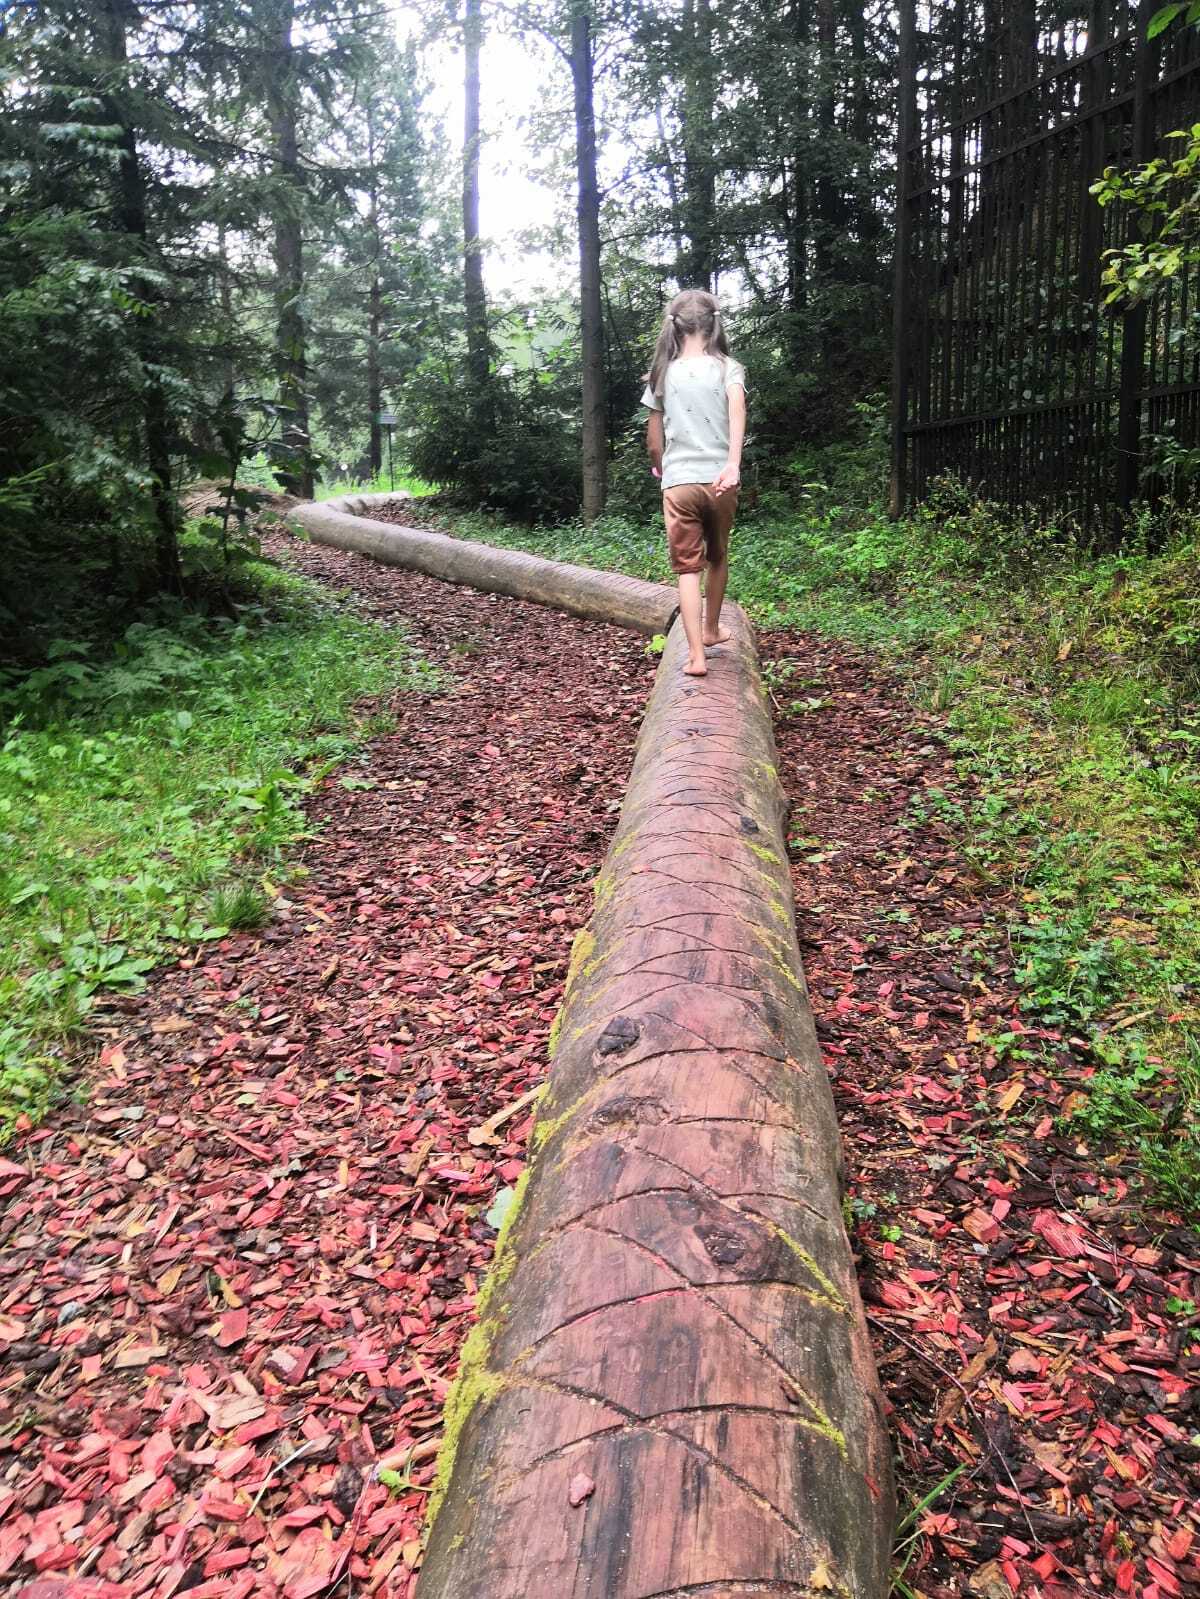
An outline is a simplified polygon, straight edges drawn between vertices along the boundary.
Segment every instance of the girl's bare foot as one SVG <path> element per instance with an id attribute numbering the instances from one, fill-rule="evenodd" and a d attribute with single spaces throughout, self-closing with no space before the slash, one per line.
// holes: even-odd
<path id="1" fill-rule="evenodd" d="M 698 659 L 691 657 L 683 669 L 684 676 L 701 677 L 707 675 L 708 667 L 702 654 Z"/>
<path id="2" fill-rule="evenodd" d="M 719 624 L 714 631 L 706 627 L 702 635 L 704 644 L 709 647 L 726 642 L 730 639 L 731 633 L 728 627 Z"/>

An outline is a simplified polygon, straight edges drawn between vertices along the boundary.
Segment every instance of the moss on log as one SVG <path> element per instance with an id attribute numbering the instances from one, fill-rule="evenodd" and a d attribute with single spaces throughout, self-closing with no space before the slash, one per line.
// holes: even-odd
<path id="1" fill-rule="evenodd" d="M 619 828 L 596 886 L 595 916 L 576 946 L 521 1204 L 513 1210 L 448 1409 L 433 1525 L 418 1599 L 733 1599 L 733 1595 L 837 1595 L 879 1599 L 887 1592 L 893 1513 L 889 1442 L 841 1211 L 840 1141 L 797 948 L 772 731 L 749 626 L 734 608 L 732 643 L 711 654 L 707 680 L 684 678 L 681 628 L 673 628 L 648 709 Z"/>
<path id="2" fill-rule="evenodd" d="M 673 589 L 625 576 L 554 562 L 524 552 L 495 548 L 430 530 L 388 524 L 360 514 L 372 507 L 408 495 L 370 494 L 300 504 L 289 515 L 311 539 L 442 580 L 539 603 L 584 618 L 613 624 L 648 636 L 666 633 L 677 608 Z"/>

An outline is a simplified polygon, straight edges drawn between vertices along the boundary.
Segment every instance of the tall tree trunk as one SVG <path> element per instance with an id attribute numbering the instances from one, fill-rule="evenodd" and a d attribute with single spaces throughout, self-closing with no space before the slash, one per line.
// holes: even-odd
<path id="1" fill-rule="evenodd" d="M 681 210 L 676 169 L 665 127 L 661 97 L 655 103 L 656 127 L 664 151 L 665 175 L 670 205 L 670 222 L 677 264 L 683 258 L 684 246 L 681 221 Z"/>
<path id="2" fill-rule="evenodd" d="M 793 0 L 790 12 L 796 66 L 794 93 L 792 99 L 792 154 L 790 173 L 785 163 L 785 181 L 790 174 L 791 203 L 787 236 L 789 341 L 798 370 L 809 356 L 806 317 L 809 296 L 810 152 L 810 119 L 811 115 L 809 50 L 811 23 L 809 0 Z"/>
<path id="3" fill-rule="evenodd" d="M 582 476 L 584 521 L 590 522 L 603 511 L 606 494 L 607 451 L 605 378 L 598 181 L 593 96 L 593 65 L 591 27 L 588 0 L 575 0 L 571 18 L 571 68 L 574 92 L 576 143 L 578 236 L 580 264 L 582 366 Z"/>
<path id="4" fill-rule="evenodd" d="M 295 9 L 294 0 L 268 0 L 270 41 L 266 49 L 265 94 L 272 137 L 275 169 L 282 182 L 275 204 L 274 252 L 276 325 L 275 360 L 279 399 L 287 415 L 283 440 L 294 450 L 297 461 L 297 488 L 303 499 L 313 498 L 314 483 L 307 389 L 306 331 L 301 307 L 305 284 L 303 249 L 303 180 L 299 161 L 295 67 L 292 33 Z"/>
<path id="5" fill-rule="evenodd" d="M 860 241 L 865 243 L 877 239 L 882 231 L 882 215 L 872 202 L 870 181 L 871 169 L 871 89 L 864 0 L 844 0 L 844 14 L 851 41 L 851 62 L 852 78 L 850 124 L 851 136 L 857 147 L 855 154 L 855 168 L 858 179 L 858 191 L 853 198 Z"/>
<path id="6" fill-rule="evenodd" d="M 713 57 L 713 17 L 711 0 L 684 0 L 685 57 L 683 63 L 683 92 L 681 113 L 684 157 L 684 209 L 688 251 L 679 273 L 681 285 L 711 290 L 718 267 L 715 220 L 715 157 L 713 147 L 715 77 Z"/>
<path id="7" fill-rule="evenodd" d="M 234 356 L 234 320 L 232 282 L 228 251 L 228 240 L 226 228 L 222 222 L 218 230 L 219 288 L 224 346 L 221 359 L 223 397 L 232 405 L 236 389 L 236 374 Z"/>
<path id="8" fill-rule="evenodd" d="M 372 252 L 370 285 L 368 295 L 367 377 L 367 397 L 370 437 L 369 451 L 372 479 L 377 479 L 382 469 L 382 426 L 380 422 L 382 395 L 380 360 L 380 340 L 382 316 L 382 296 L 380 270 L 382 250 L 376 169 L 374 106 L 369 104 L 366 110 L 368 154 L 368 165 L 371 175 L 371 185 L 369 197 L 369 222 Z"/>
<path id="9" fill-rule="evenodd" d="M 472 398 L 476 404 L 486 404 L 490 370 L 487 306 L 483 275 L 483 261 L 479 222 L 480 201 L 480 59 L 483 33 L 482 0 L 465 0 L 463 28 L 464 46 L 464 137 L 463 170 L 464 300 L 469 373 L 474 391 Z"/>
<path id="10" fill-rule="evenodd" d="M 819 77 L 816 111 L 818 155 L 814 193 L 817 225 L 814 236 L 815 266 L 823 278 L 832 272 L 833 260 L 832 241 L 841 222 L 841 197 L 835 175 L 835 158 L 833 147 L 836 129 L 836 87 L 838 67 L 834 0 L 817 0 L 817 22 L 819 61 Z"/>
<path id="11" fill-rule="evenodd" d="M 122 93 L 111 91 L 114 80 L 120 84 L 128 61 L 126 26 L 136 21 L 136 12 L 128 0 L 103 0 L 99 8 L 99 34 L 106 91 L 102 97 L 108 125 L 119 128 L 118 146 L 120 154 L 113 216 L 120 231 L 135 241 L 140 261 L 148 262 L 152 250 L 147 221 L 145 179 L 135 131 Z M 142 399 L 142 417 L 154 510 L 156 571 L 161 588 L 178 589 L 181 581 L 178 548 L 178 518 L 170 461 L 170 415 L 163 386 L 156 373 L 163 363 L 152 321 L 148 320 L 132 332 L 146 376 Z M 142 296 L 152 301 L 155 291 L 143 286 Z"/>

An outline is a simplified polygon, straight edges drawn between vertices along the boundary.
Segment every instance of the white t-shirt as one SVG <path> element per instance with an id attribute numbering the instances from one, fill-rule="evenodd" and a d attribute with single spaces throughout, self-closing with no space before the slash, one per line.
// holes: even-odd
<path id="1" fill-rule="evenodd" d="M 735 385 L 745 388 L 745 368 L 732 359 L 705 355 L 675 358 L 668 366 L 661 400 L 647 384 L 641 403 L 652 411 L 663 411 L 665 444 L 661 485 L 664 490 L 684 484 L 713 482 L 727 462 L 730 436 L 727 391 Z"/>

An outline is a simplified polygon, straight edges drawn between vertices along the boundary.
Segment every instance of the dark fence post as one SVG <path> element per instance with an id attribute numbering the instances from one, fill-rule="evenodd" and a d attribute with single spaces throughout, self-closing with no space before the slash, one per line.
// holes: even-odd
<path id="1" fill-rule="evenodd" d="M 1143 301 L 1123 315 L 1117 441 L 1117 505 L 1120 510 L 1128 511 L 1137 497 L 1139 483 L 1142 395 L 1144 385 L 1147 308 Z M 1157 8 L 1156 0 L 1140 0 L 1137 11 L 1132 119 L 1132 162 L 1137 166 L 1150 160 L 1154 150 L 1154 123 L 1152 97 L 1152 49 L 1148 36 L 1149 24 Z"/>
<path id="2" fill-rule="evenodd" d="M 898 121 L 898 153 L 896 177 L 896 226 L 893 315 L 892 448 L 890 491 L 890 513 L 894 519 L 902 514 L 907 500 L 906 442 L 905 429 L 908 406 L 908 344 L 910 336 L 912 230 L 909 198 L 917 124 L 916 79 L 917 68 L 915 0 L 899 0 Z"/>

